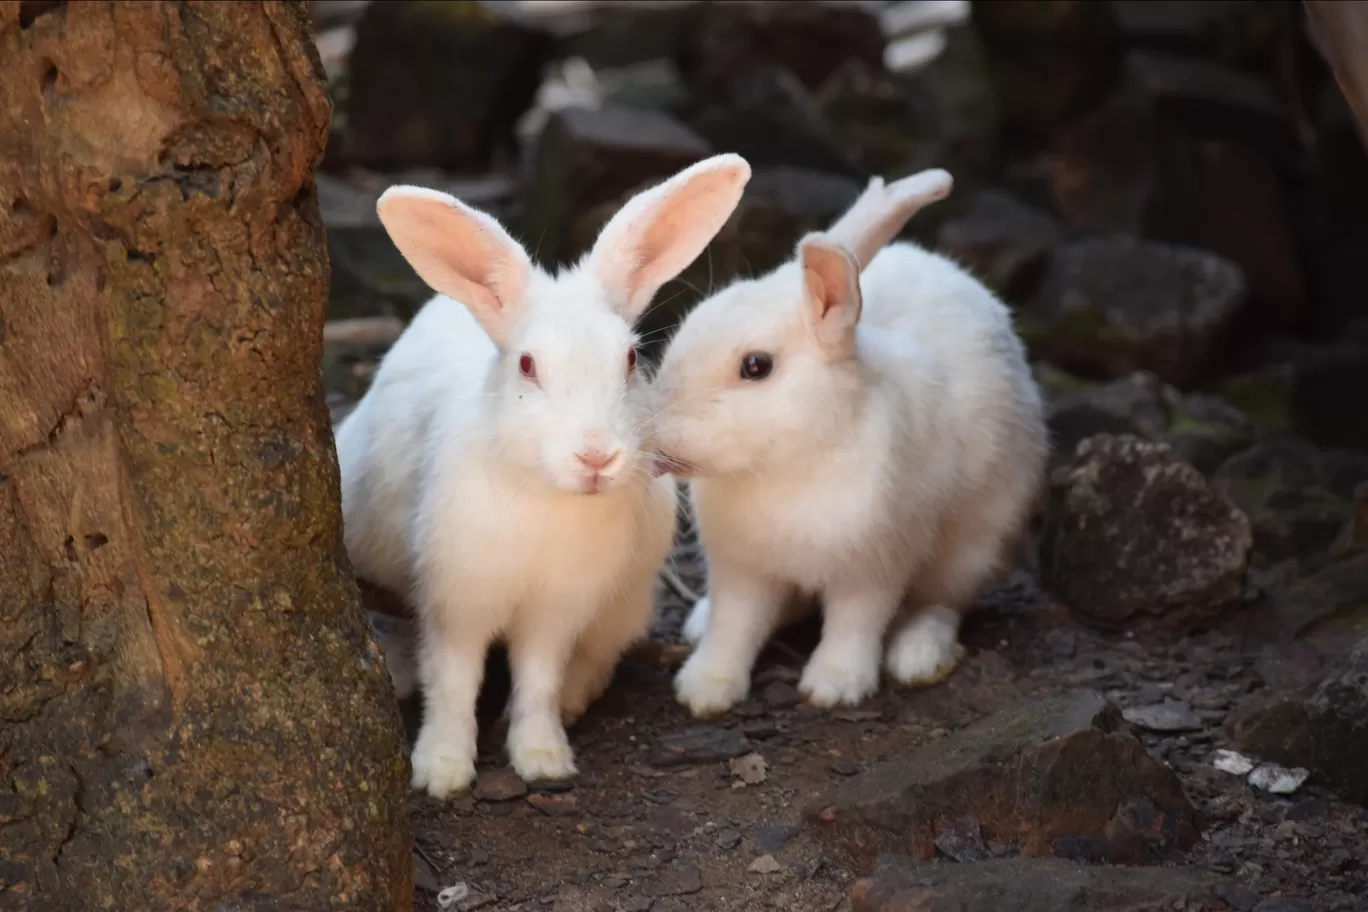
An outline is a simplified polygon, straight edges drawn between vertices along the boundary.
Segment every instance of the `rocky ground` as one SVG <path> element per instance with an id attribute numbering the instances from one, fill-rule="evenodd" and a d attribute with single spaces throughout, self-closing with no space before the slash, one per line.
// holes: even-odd
<path id="1" fill-rule="evenodd" d="M 335 274 L 323 369 L 336 418 L 362 394 L 378 359 L 428 293 L 390 246 L 374 216 L 374 197 L 394 181 L 439 186 L 498 215 L 547 261 L 573 258 L 626 194 L 716 150 L 741 151 L 756 169 L 738 213 L 641 326 L 658 337 L 708 288 L 784 260 L 799 236 L 838 215 L 868 178 L 942 165 L 956 174 L 955 194 L 917 219 L 907 235 L 962 261 L 1012 304 L 1049 402 L 1056 454 L 1034 535 L 1010 586 L 985 596 L 965 631 L 968 660 L 945 684 L 915 692 L 889 687 L 858 710 L 819 712 L 801 704 L 794 685 L 816 631 L 789 630 L 761 658 L 750 700 L 722 720 L 697 725 L 672 700 L 685 599 L 662 581 L 658 627 L 572 734 L 582 775 L 566 786 L 531 789 L 504 767 L 496 715 L 507 680 L 496 658 L 486 690 L 481 777 L 473 795 L 444 804 L 413 797 L 420 909 L 689 910 L 1324 910 L 1368 909 L 1368 419 L 1368 311 L 1368 164 L 1353 122 L 1292 3 L 973 3 L 969 22 L 950 4 L 638 4 L 531 19 L 510 5 L 392 3 L 315 3 L 320 47 L 339 108 L 319 190 Z M 682 532 L 675 562 L 686 586 L 701 587 L 694 544 Z"/>

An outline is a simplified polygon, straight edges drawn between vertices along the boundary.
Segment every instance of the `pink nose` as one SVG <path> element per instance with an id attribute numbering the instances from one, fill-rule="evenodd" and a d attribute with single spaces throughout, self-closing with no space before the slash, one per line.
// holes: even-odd
<path id="1" fill-rule="evenodd" d="M 576 453 L 576 458 L 589 469 L 596 471 L 600 471 L 612 462 L 618 454 L 617 449 L 610 453 L 596 447 L 590 447 Z"/>

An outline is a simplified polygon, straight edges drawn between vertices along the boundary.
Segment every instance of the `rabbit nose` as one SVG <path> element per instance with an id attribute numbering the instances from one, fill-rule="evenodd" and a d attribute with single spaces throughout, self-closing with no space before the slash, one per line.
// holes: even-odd
<path id="1" fill-rule="evenodd" d="M 609 452 L 597 447 L 588 447 L 575 454 L 577 459 L 588 468 L 597 471 L 602 470 L 616 459 L 620 452 L 620 447 Z"/>

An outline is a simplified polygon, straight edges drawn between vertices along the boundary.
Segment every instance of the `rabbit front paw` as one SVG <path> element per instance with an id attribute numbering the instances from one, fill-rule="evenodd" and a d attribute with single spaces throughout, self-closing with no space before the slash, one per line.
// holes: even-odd
<path id="1" fill-rule="evenodd" d="M 822 708 L 857 705 L 878 691 L 879 671 L 877 657 L 872 661 L 849 652 L 840 653 L 833 650 L 824 651 L 820 647 L 805 668 L 798 686 L 799 691 L 812 705 Z"/>
<path id="2" fill-rule="evenodd" d="M 425 725 L 419 735 L 412 756 L 412 787 L 426 791 L 434 798 L 442 800 L 469 788 L 475 777 L 475 746 L 466 739 L 437 731 L 432 725 Z"/>
<path id="3" fill-rule="evenodd" d="M 524 721 L 511 727 L 508 740 L 508 750 L 513 768 L 524 781 L 559 780 L 574 777 L 577 773 L 573 752 L 563 727 L 552 720 Z"/>
<path id="4" fill-rule="evenodd" d="M 750 685 L 748 672 L 733 665 L 714 662 L 706 651 L 697 651 L 688 659 L 676 677 L 675 688 L 677 699 L 696 718 L 708 718 L 726 712 L 747 695 Z"/>

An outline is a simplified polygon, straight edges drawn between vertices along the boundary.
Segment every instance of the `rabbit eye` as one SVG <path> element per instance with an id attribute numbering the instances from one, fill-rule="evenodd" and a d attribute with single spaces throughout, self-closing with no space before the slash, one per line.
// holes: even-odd
<path id="1" fill-rule="evenodd" d="M 771 373 L 773 366 L 772 356 L 763 352 L 752 352 L 743 356 L 740 367 L 740 375 L 742 379 L 755 381 L 763 379 Z"/>
<path id="2" fill-rule="evenodd" d="M 530 379 L 536 379 L 536 368 L 534 358 L 529 354 L 523 353 L 520 358 L 519 363 L 520 372 L 523 376 Z"/>
<path id="3" fill-rule="evenodd" d="M 638 357 L 635 348 L 629 348 L 627 355 L 627 370 L 630 373 L 636 370 Z"/>

